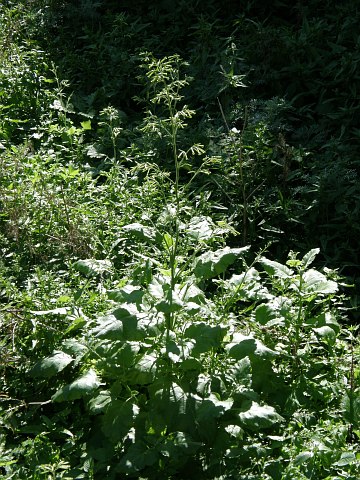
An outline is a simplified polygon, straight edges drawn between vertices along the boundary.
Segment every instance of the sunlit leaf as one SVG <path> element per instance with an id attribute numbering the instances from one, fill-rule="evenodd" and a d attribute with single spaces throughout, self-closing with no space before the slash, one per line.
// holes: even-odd
<path id="1" fill-rule="evenodd" d="M 333 465 L 342 467 L 350 464 L 356 461 L 358 459 L 357 458 L 354 452 L 342 452 L 340 457 Z"/>
<path id="2" fill-rule="evenodd" d="M 311 269 L 304 273 L 303 278 L 303 290 L 308 293 L 316 293 L 329 294 L 336 293 L 338 289 L 338 284 L 334 281 L 326 279 L 326 276 L 314 269 Z"/>
<path id="3" fill-rule="evenodd" d="M 147 242 L 152 243 L 161 241 L 161 236 L 154 227 L 148 226 L 143 225 L 139 223 L 134 223 L 123 226 L 123 229 L 139 239 Z"/>
<path id="4" fill-rule="evenodd" d="M 210 394 L 210 396 L 204 399 L 196 404 L 196 417 L 199 422 L 206 422 L 212 418 L 217 418 L 224 414 L 226 411 L 231 409 L 233 405 L 233 400 L 229 399 L 224 401 L 219 400 L 214 394 Z"/>
<path id="5" fill-rule="evenodd" d="M 195 260 L 194 271 L 195 277 L 203 279 L 208 279 L 218 275 L 226 271 L 226 270 L 238 257 L 242 255 L 247 251 L 250 247 L 236 248 L 225 247 L 214 252 L 206 252 L 199 257 Z"/>
<path id="6" fill-rule="evenodd" d="M 123 303 L 134 303 L 136 304 L 141 303 L 144 293 L 140 287 L 131 285 L 127 285 L 117 290 L 110 290 L 107 292 L 109 299 L 110 299 L 116 302 Z"/>
<path id="7" fill-rule="evenodd" d="M 85 260 L 79 260 L 73 265 L 76 270 L 85 275 L 90 277 L 100 275 L 106 272 L 110 272 L 112 268 L 111 260 L 109 260 L 83 259 Z"/>
<path id="8" fill-rule="evenodd" d="M 92 334 L 99 338 L 103 338 L 117 340 L 141 340 L 147 334 L 147 326 L 149 323 L 146 315 L 139 312 L 137 306 L 133 304 L 123 304 L 107 316 L 98 318 L 96 327 L 91 330 Z"/>
<path id="9" fill-rule="evenodd" d="M 302 452 L 295 457 L 294 462 L 295 465 L 300 465 L 306 462 L 312 458 L 314 454 L 312 454 L 314 453 L 309 451 L 306 451 Z"/>
<path id="10" fill-rule="evenodd" d="M 302 260 L 303 268 L 307 269 L 309 266 L 314 260 L 320 251 L 319 247 L 311 250 L 303 256 Z"/>
<path id="11" fill-rule="evenodd" d="M 239 417 L 242 424 L 247 428 L 253 430 L 257 430 L 270 427 L 274 425 L 284 421 L 283 417 L 280 416 L 273 407 L 267 405 L 261 406 L 257 402 L 253 401 L 247 401 L 239 413 Z"/>
<path id="12" fill-rule="evenodd" d="M 231 341 L 225 347 L 230 356 L 238 360 L 239 360 L 247 356 L 253 356 L 265 359 L 269 359 L 273 358 L 279 354 L 275 351 L 270 349 L 257 339 L 251 336 L 246 336 L 239 333 L 235 333 Z"/>
<path id="13" fill-rule="evenodd" d="M 270 260 L 264 257 L 261 257 L 260 262 L 263 266 L 265 270 L 269 275 L 285 279 L 290 278 L 293 276 L 293 271 L 287 267 L 288 266 L 282 264 L 275 261 Z"/>
<path id="14" fill-rule="evenodd" d="M 198 241 L 202 241 L 207 240 L 212 238 L 215 226 L 209 217 L 194 217 L 186 227 L 186 232 L 189 236 Z"/>
<path id="15" fill-rule="evenodd" d="M 84 130 L 91 130 L 92 126 L 91 128 L 91 120 L 88 120 L 81 122 L 81 125 Z"/>
<path id="16" fill-rule="evenodd" d="M 330 345 L 334 345 L 336 338 L 336 334 L 334 330 L 331 327 L 327 326 L 321 326 L 323 327 L 313 328 L 313 330 L 317 336 L 318 336 Z"/>
<path id="17" fill-rule="evenodd" d="M 224 282 L 224 287 L 229 290 L 235 294 L 237 298 L 243 299 L 248 301 L 259 300 L 264 300 L 271 297 L 271 296 L 268 290 L 262 283 L 261 278 L 259 273 L 256 269 L 252 267 L 245 272 L 241 274 L 235 274 L 228 280 Z"/>

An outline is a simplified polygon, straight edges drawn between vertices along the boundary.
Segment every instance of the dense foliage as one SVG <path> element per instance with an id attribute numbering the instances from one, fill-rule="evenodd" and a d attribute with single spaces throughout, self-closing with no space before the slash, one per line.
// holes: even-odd
<path id="1" fill-rule="evenodd" d="M 0 5 L 0 347 L 0 476 L 5 479 L 147 479 L 358 480 L 360 473 L 360 409 L 358 320 L 360 204 L 359 161 L 359 11 L 352 1 L 337 2 L 312 0 L 287 6 L 284 2 L 193 1 L 7 0 Z"/>

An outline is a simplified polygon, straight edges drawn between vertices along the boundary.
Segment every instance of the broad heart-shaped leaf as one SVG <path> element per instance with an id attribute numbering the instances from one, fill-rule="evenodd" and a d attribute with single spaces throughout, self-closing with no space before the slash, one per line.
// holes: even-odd
<path id="1" fill-rule="evenodd" d="M 123 340 L 123 323 L 119 320 L 112 314 L 110 314 L 103 317 L 98 318 L 96 322 L 98 324 L 89 332 L 99 338 L 103 338 L 115 340 Z"/>
<path id="2" fill-rule="evenodd" d="M 194 270 L 194 274 L 197 278 L 202 279 L 208 279 L 216 276 L 226 271 L 227 268 L 241 255 L 248 251 L 250 247 L 236 248 L 225 247 L 214 252 L 206 252 L 199 257 L 195 261 Z"/>
<path id="3" fill-rule="evenodd" d="M 231 409 L 233 405 L 233 399 L 228 399 L 224 401 L 220 401 L 214 394 L 210 394 L 210 396 L 205 399 L 196 402 L 195 411 L 196 409 L 195 419 L 201 439 L 212 443 L 216 437 L 219 419 L 226 411 Z"/>
<path id="4" fill-rule="evenodd" d="M 354 425 L 358 429 L 360 426 L 360 392 L 355 392 L 347 391 L 344 395 L 342 399 L 342 408 L 345 420 L 349 423 Z"/>
<path id="5" fill-rule="evenodd" d="M 142 340 L 146 335 L 150 333 L 149 329 L 151 326 L 146 314 L 139 312 L 137 306 L 133 304 L 124 304 L 118 308 L 111 314 L 97 319 L 97 326 L 91 330 L 92 334 L 99 338 L 103 338 L 115 340 L 128 340 L 135 341 Z"/>
<path id="6" fill-rule="evenodd" d="M 264 325 L 270 326 L 277 325 L 285 325 L 285 318 L 291 315 L 292 303 L 289 298 L 278 296 L 280 297 L 274 297 L 267 302 L 261 304 L 256 307 L 252 315 L 259 324 Z"/>
<path id="7" fill-rule="evenodd" d="M 126 402 L 118 400 L 113 400 L 107 408 L 104 416 L 102 419 L 102 432 L 110 439 L 112 443 L 116 443 L 122 440 L 126 436 L 133 425 L 136 418 L 139 412 L 138 406 L 129 401 Z"/>
<path id="8" fill-rule="evenodd" d="M 319 247 L 314 249 L 310 250 L 309 252 L 304 255 L 301 261 L 304 269 L 307 269 L 309 266 L 314 260 L 316 256 L 320 251 Z"/>
<path id="9" fill-rule="evenodd" d="M 244 403 L 239 414 L 239 418 L 242 425 L 247 428 L 251 430 L 256 431 L 260 429 L 272 427 L 274 425 L 284 421 L 283 417 L 278 414 L 273 407 L 267 405 L 261 406 L 257 402 L 250 400 L 244 401 Z"/>
<path id="10" fill-rule="evenodd" d="M 181 465 L 187 461 L 183 456 L 184 453 L 188 459 L 190 454 L 194 454 L 202 445 L 202 443 L 193 441 L 190 436 L 183 432 L 174 432 L 174 434 L 169 437 L 165 438 L 161 445 L 160 449 L 162 454 L 173 459 L 181 455 L 180 459 Z M 184 462 L 181 461 L 184 460 Z"/>
<path id="11" fill-rule="evenodd" d="M 98 345 L 94 349 L 100 360 L 97 361 L 97 368 L 104 374 L 102 375 L 108 378 L 117 378 L 133 366 L 135 362 L 140 349 L 140 342 L 105 340 L 103 340 L 102 338 Z"/>
<path id="12" fill-rule="evenodd" d="M 64 369 L 68 365 L 73 361 L 73 358 L 69 355 L 61 351 L 55 351 L 52 355 L 43 359 L 36 363 L 34 367 L 30 371 L 31 376 L 36 377 L 48 378 L 53 376 Z"/>
<path id="13" fill-rule="evenodd" d="M 226 334 L 228 330 L 226 326 L 220 325 L 212 326 L 202 322 L 191 324 L 185 331 L 184 335 L 188 338 L 194 339 L 196 343 L 192 351 L 192 355 L 196 355 L 207 352 L 215 348 L 220 348 L 221 344 L 222 346 L 223 339 Z"/>
<path id="14" fill-rule="evenodd" d="M 141 304 L 144 293 L 140 286 L 135 286 L 131 285 L 127 285 L 117 290 L 110 290 L 107 292 L 109 299 L 119 303 L 128 303 Z"/>
<path id="15" fill-rule="evenodd" d="M 139 239 L 150 243 L 155 243 L 153 242 L 160 243 L 161 241 L 161 236 L 154 227 L 148 226 L 143 225 L 139 223 L 133 223 L 121 227 L 126 231 L 130 233 L 134 236 Z"/>
<path id="16" fill-rule="evenodd" d="M 263 343 L 256 339 L 251 336 L 246 336 L 239 333 L 235 333 L 231 341 L 225 347 L 229 355 L 233 358 L 239 360 L 248 356 L 251 358 L 256 357 L 264 359 L 269 359 L 273 358 L 278 355 L 278 353 L 266 347 Z"/>
<path id="17" fill-rule="evenodd" d="M 100 386 L 100 381 L 96 373 L 93 369 L 90 369 L 80 377 L 70 384 L 67 385 L 58 390 L 52 397 L 52 401 L 55 402 L 72 401 L 83 397 L 91 393 L 95 390 Z"/>
<path id="18" fill-rule="evenodd" d="M 354 462 L 356 462 L 357 458 L 357 457 L 354 452 L 342 452 L 340 457 L 338 461 L 332 464 L 335 466 L 338 466 L 343 467 L 346 465 L 348 465 Z"/>
<path id="19" fill-rule="evenodd" d="M 79 260 L 75 262 L 73 266 L 78 271 L 89 277 L 95 276 L 111 271 L 112 267 L 110 260 L 83 259 L 85 260 Z"/>
<path id="20" fill-rule="evenodd" d="M 234 379 L 237 384 L 240 384 L 249 389 L 252 385 L 252 368 L 251 363 L 249 357 L 244 357 L 237 362 L 230 370 L 230 374 Z"/>
<path id="21" fill-rule="evenodd" d="M 265 270 L 270 276 L 274 276 L 285 279 L 287 278 L 291 278 L 293 275 L 293 271 L 286 266 L 275 261 L 270 260 L 264 257 L 260 257 L 260 262 L 263 266 Z"/>
<path id="22" fill-rule="evenodd" d="M 338 286 L 336 282 L 331 280 L 327 280 L 326 276 L 316 270 L 311 269 L 304 273 L 303 278 L 303 291 L 307 293 L 313 293 L 332 294 L 337 292 Z"/>
<path id="23" fill-rule="evenodd" d="M 194 421 L 196 397 L 199 401 L 201 399 L 184 391 L 182 387 L 168 378 L 158 378 L 158 380 L 148 387 L 150 397 L 149 401 L 150 415 L 154 428 L 161 431 L 166 428 L 168 432 L 175 431 L 183 431 L 189 433 L 195 428 Z"/>

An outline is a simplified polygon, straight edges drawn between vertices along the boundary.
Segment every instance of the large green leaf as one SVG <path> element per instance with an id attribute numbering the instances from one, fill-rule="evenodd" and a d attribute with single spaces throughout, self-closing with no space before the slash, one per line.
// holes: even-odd
<path id="1" fill-rule="evenodd" d="M 220 325 L 211 326 L 203 322 L 198 322 L 190 325 L 185 331 L 184 335 L 188 338 L 194 339 L 196 343 L 194 348 L 191 354 L 195 355 L 219 348 L 222 345 L 223 339 L 227 332 L 227 327 Z"/>
<path id="2" fill-rule="evenodd" d="M 159 243 L 161 240 L 161 236 L 154 227 L 148 226 L 143 225 L 139 223 L 134 223 L 123 226 L 123 228 L 125 231 L 130 233 L 137 238 L 141 240 L 149 243 L 153 243 L 155 242 Z"/>
<path id="3" fill-rule="evenodd" d="M 327 280 L 326 276 L 314 269 L 311 269 L 304 273 L 303 278 L 303 291 L 307 293 L 313 293 L 332 294 L 337 292 L 338 286 L 336 282 L 331 280 Z"/>
<path id="4" fill-rule="evenodd" d="M 226 270 L 238 257 L 242 255 L 249 250 L 249 247 L 235 248 L 226 247 L 213 252 L 206 252 L 199 257 L 195 260 L 194 269 L 194 273 L 197 278 L 202 279 L 208 279 L 216 276 L 226 271 Z"/>
<path id="5" fill-rule="evenodd" d="M 252 430 L 256 431 L 260 429 L 272 427 L 274 425 L 284 421 L 283 417 L 278 414 L 273 407 L 267 405 L 261 406 L 257 402 L 249 400 L 245 402 L 239 414 L 240 421 L 243 426 Z"/>
<path id="6" fill-rule="evenodd" d="M 123 340 L 123 323 L 119 320 L 113 315 L 109 313 L 109 315 L 102 317 L 98 318 L 96 322 L 98 324 L 93 328 L 90 333 L 100 338 L 105 338 L 115 340 Z"/>
<path id="7" fill-rule="evenodd" d="M 236 383 L 248 389 L 252 387 L 252 369 L 251 362 L 249 357 L 244 357 L 237 362 L 231 369 L 230 372 Z"/>
<path id="8" fill-rule="evenodd" d="M 110 403 L 112 399 L 111 400 L 111 395 L 109 391 L 101 391 L 96 397 L 92 398 L 89 402 L 89 408 L 90 414 L 95 415 L 99 414 L 104 412 L 106 408 Z"/>
<path id="9" fill-rule="evenodd" d="M 92 334 L 99 338 L 103 338 L 115 340 L 124 340 L 137 341 L 142 339 L 151 332 L 148 328 L 151 328 L 151 323 L 147 316 L 139 311 L 136 305 L 132 304 L 124 304 L 113 311 L 113 313 L 97 319 L 97 325 L 91 331 Z"/>
<path id="10" fill-rule="evenodd" d="M 267 323 L 272 322 L 277 318 L 278 318 L 278 313 L 271 304 L 262 304 L 255 308 L 255 317 L 257 322 L 262 325 L 266 325 Z"/>
<path id="11" fill-rule="evenodd" d="M 141 304 L 144 293 L 140 286 L 136 286 L 130 285 L 126 285 L 120 289 L 114 290 L 110 290 L 107 292 L 109 299 L 119 303 L 126 303 Z"/>
<path id="12" fill-rule="evenodd" d="M 210 396 L 200 402 L 196 402 L 196 419 L 198 422 L 205 423 L 213 418 L 218 418 L 223 415 L 226 411 L 231 409 L 233 405 L 233 399 L 228 399 L 224 401 L 219 400 L 216 395 L 210 393 Z"/>
<path id="13" fill-rule="evenodd" d="M 285 317 L 289 315 L 292 307 L 291 301 L 287 298 L 283 297 L 273 297 L 269 302 L 258 305 L 254 311 L 255 320 L 262 325 L 266 325 L 269 327 L 276 325 L 284 325 L 285 321 Z"/>
<path id="14" fill-rule="evenodd" d="M 293 275 L 293 271 L 287 267 L 288 266 L 282 264 L 275 261 L 270 260 L 264 257 L 261 257 L 260 262 L 263 266 L 265 270 L 269 275 L 277 277 L 284 279 L 291 278 Z"/>
<path id="15" fill-rule="evenodd" d="M 263 343 L 251 336 L 246 336 L 239 333 L 235 333 L 231 341 L 225 347 L 229 355 L 233 358 L 239 360 L 248 356 L 250 357 L 256 357 L 264 359 L 269 359 L 273 358 L 279 354 L 275 351 L 270 349 L 263 344 Z"/>
<path id="16" fill-rule="evenodd" d="M 139 472 L 146 467 L 150 467 L 159 462 L 159 458 L 160 454 L 156 447 L 152 447 L 147 443 L 140 439 L 135 442 L 136 443 L 131 444 L 125 453 L 121 458 L 119 463 L 117 467 L 117 471 L 125 474 L 129 475 L 129 478 L 143 478 L 142 476 L 140 477 Z M 120 478 L 128 478 L 126 477 L 117 477 Z"/>
<path id="17" fill-rule="evenodd" d="M 260 300 L 264 300 L 270 297 L 268 289 L 262 284 L 260 274 L 254 267 L 239 275 L 235 274 L 228 280 L 224 283 L 224 287 L 232 292 L 236 295 L 236 298 L 242 299 L 248 301 Z"/>
<path id="18" fill-rule="evenodd" d="M 179 290 L 179 297 L 185 302 L 191 302 L 200 305 L 206 304 L 206 300 L 204 292 L 199 288 L 195 285 L 190 283 L 186 283 L 186 284 L 181 286 Z"/>
<path id="19" fill-rule="evenodd" d="M 183 432 L 174 432 L 172 435 L 167 437 L 161 445 L 160 448 L 161 453 L 167 457 L 172 459 L 172 463 L 174 463 L 175 458 L 179 457 L 179 453 L 184 459 L 185 464 L 190 455 L 194 454 L 203 444 L 199 442 L 195 442 L 189 435 Z"/>
<path id="20" fill-rule="evenodd" d="M 68 354 L 61 351 L 55 351 L 52 355 L 43 359 L 36 363 L 34 367 L 31 369 L 30 373 L 33 377 L 37 377 L 48 378 L 53 376 L 64 369 L 68 365 L 73 361 L 73 358 Z"/>
<path id="21" fill-rule="evenodd" d="M 71 338 L 64 340 L 62 344 L 62 348 L 64 352 L 74 357 L 75 358 L 74 363 L 76 365 L 78 364 L 84 355 L 88 352 L 88 348 L 87 346 L 72 338 Z"/>
<path id="22" fill-rule="evenodd" d="M 194 405 L 195 401 L 193 396 L 187 392 L 179 385 L 168 378 L 159 379 L 159 380 L 149 387 L 151 408 L 154 420 L 157 424 L 157 428 L 167 428 L 168 432 L 174 430 L 187 431 L 194 429 Z"/>
<path id="23" fill-rule="evenodd" d="M 107 341 L 102 340 L 95 350 L 101 359 L 97 364 L 98 369 L 104 372 L 104 376 L 109 377 L 116 378 L 121 375 L 123 375 L 126 370 L 133 366 L 135 362 L 140 349 L 140 345 L 139 342 L 122 341 L 113 341 L 115 340 Z"/>
<path id="24" fill-rule="evenodd" d="M 186 228 L 186 233 L 191 237 L 198 241 L 203 241 L 211 239 L 213 236 L 214 229 L 216 228 L 212 221 L 209 217 L 194 217 L 190 222 Z"/>
<path id="25" fill-rule="evenodd" d="M 126 436 L 133 425 L 135 419 L 139 413 L 139 407 L 130 401 L 113 400 L 106 409 L 105 415 L 102 419 L 102 430 L 106 436 L 114 443 L 121 441 Z"/>
<path id="26" fill-rule="evenodd" d="M 309 266 L 314 260 L 316 256 L 320 251 L 319 247 L 311 250 L 303 256 L 302 260 L 303 268 L 306 269 L 309 267 Z"/>
<path id="27" fill-rule="evenodd" d="M 153 353 L 149 353 L 143 355 L 136 363 L 132 371 L 130 380 L 134 384 L 142 385 L 151 383 L 154 379 L 157 371 L 158 365 L 158 357 Z"/>
<path id="28" fill-rule="evenodd" d="M 183 308 L 183 303 L 178 294 L 176 290 L 172 290 L 170 285 L 162 285 L 163 292 L 163 296 L 161 300 L 155 304 L 156 310 L 165 314 L 172 313 L 179 311 Z"/>
<path id="29" fill-rule="evenodd" d="M 306 319 L 306 324 L 313 327 L 314 328 L 320 328 L 325 326 L 329 327 L 337 334 L 338 334 L 340 330 L 340 326 L 335 316 L 332 312 L 326 311 L 328 312 L 323 312 L 319 315 L 315 317 L 311 317 Z"/>
<path id="30" fill-rule="evenodd" d="M 314 333 L 328 344 L 333 346 L 336 340 L 336 334 L 334 330 L 331 327 L 327 326 L 323 326 L 321 327 L 313 328 Z"/>
<path id="31" fill-rule="evenodd" d="M 80 377 L 70 384 L 67 385 L 58 390 L 52 397 L 52 401 L 55 402 L 72 401 L 83 397 L 91 393 L 99 387 L 101 383 L 96 373 L 93 369 L 90 369 Z"/>
<path id="32" fill-rule="evenodd" d="M 86 276 L 91 277 L 103 274 L 105 272 L 111 271 L 112 267 L 110 260 L 83 259 L 85 260 L 79 260 L 73 264 L 75 269 Z"/>

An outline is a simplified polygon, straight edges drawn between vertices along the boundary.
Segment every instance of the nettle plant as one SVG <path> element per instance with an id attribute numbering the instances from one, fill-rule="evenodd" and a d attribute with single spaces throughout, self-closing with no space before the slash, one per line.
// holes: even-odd
<path id="1" fill-rule="evenodd" d="M 44 379 L 56 390 L 51 399 L 58 413 L 64 403 L 64 415 L 72 421 L 66 402 L 78 402 L 88 428 L 82 434 L 87 454 L 82 460 L 89 479 L 102 474 L 109 478 L 173 478 L 195 477 L 218 478 L 225 473 L 251 472 L 264 478 L 280 478 L 289 461 L 283 465 L 275 460 L 283 444 L 290 441 L 285 434 L 285 422 L 299 410 L 310 408 L 306 392 L 300 397 L 301 378 L 310 379 L 306 369 L 310 365 L 313 384 L 328 369 L 335 377 L 333 361 L 340 329 L 332 310 L 337 290 L 337 282 L 309 267 L 317 252 L 313 250 L 299 260 L 293 255 L 286 266 L 260 256 L 256 259 L 261 267 L 247 266 L 244 259 L 250 247 L 232 248 L 225 246 L 226 235 L 233 230 L 225 223 L 215 223 L 209 216 L 190 216 L 193 211 L 188 195 L 189 183 L 180 185 L 180 171 L 186 165 L 192 180 L 206 165 L 195 171 L 188 167 L 192 154 L 202 154 L 202 146 L 196 145 L 185 151 L 178 148 L 178 133 L 193 114 L 187 107 L 178 107 L 182 99 L 180 91 L 187 81 L 179 78 L 179 58 L 175 56 L 160 60 L 145 55 L 152 104 L 160 106 L 161 117 L 149 110 L 143 130 L 162 137 L 172 152 L 174 168 L 168 177 L 165 211 L 155 219 L 148 218 L 123 226 L 123 233 L 141 259 L 116 288 L 107 292 L 110 304 L 109 312 L 85 323 L 72 338 L 67 338 L 53 354 L 35 364 L 31 371 L 32 377 Z M 109 261 L 89 260 L 77 261 L 76 268 L 86 276 L 97 278 L 109 267 Z M 323 410 L 333 404 L 324 384 L 317 401 Z M 77 376 L 69 384 L 60 382 L 75 372 Z M 334 459 L 340 458 L 341 451 L 334 451 Z M 291 388 L 297 387 L 295 397 Z"/>

